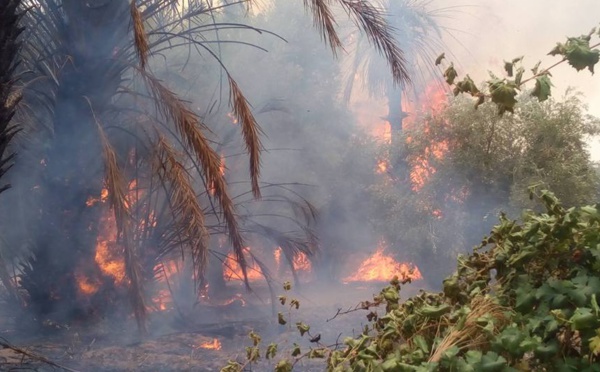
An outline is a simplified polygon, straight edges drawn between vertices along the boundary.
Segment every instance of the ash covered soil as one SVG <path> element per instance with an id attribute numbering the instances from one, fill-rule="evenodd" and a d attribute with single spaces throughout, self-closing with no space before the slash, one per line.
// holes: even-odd
<path id="1" fill-rule="evenodd" d="M 312 338 L 320 334 L 320 344 L 330 346 L 343 341 L 344 337 L 360 334 L 363 326 L 367 323 L 365 310 L 336 315 L 338 310 L 345 311 L 354 307 L 378 293 L 385 283 L 374 283 L 325 286 L 317 282 L 305 284 L 301 289 L 285 293 L 288 302 L 283 307 L 277 300 L 273 309 L 267 287 L 253 286 L 253 293 L 245 293 L 238 286 L 230 286 L 217 305 L 201 304 L 184 312 L 173 309 L 150 314 L 149 331 L 146 336 L 140 337 L 133 319 L 103 319 L 92 326 L 64 325 L 50 324 L 46 330 L 26 336 L 17 327 L 11 330 L 4 327 L 2 337 L 14 347 L 36 355 L 28 356 L 9 348 L 0 349 L 0 370 L 39 371 L 56 371 L 61 369 L 46 362 L 50 361 L 72 370 L 82 371 L 218 371 L 227 364 L 227 360 L 237 360 L 243 363 L 245 359 L 245 347 L 253 344 L 248 335 L 252 330 L 262 337 L 261 360 L 252 366 L 253 371 L 269 371 L 281 359 L 289 355 L 295 342 L 305 351 L 318 344 L 309 342 L 309 335 L 300 336 L 295 324 L 300 321 L 309 325 Z M 293 367 L 295 371 L 323 371 L 323 362 L 304 359 Z M 401 296 L 405 299 L 418 292 L 423 282 L 418 281 L 402 288 Z M 274 360 L 268 361 L 263 357 L 269 343 L 278 343 L 278 353 Z M 299 300 L 301 308 L 290 310 L 289 301 L 294 298 Z M 282 313 L 287 322 L 284 326 L 278 323 L 278 312 Z M 48 361 L 40 361 L 38 356 L 46 357 Z M 234 300 L 226 305 L 221 300 Z"/>

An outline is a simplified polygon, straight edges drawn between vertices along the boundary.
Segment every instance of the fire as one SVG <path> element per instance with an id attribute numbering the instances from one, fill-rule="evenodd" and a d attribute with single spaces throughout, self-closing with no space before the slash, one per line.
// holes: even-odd
<path id="1" fill-rule="evenodd" d="M 91 207 L 100 202 L 105 203 L 108 198 L 108 190 L 104 187 L 101 192 L 100 197 L 96 198 L 95 198 L 91 196 L 87 198 L 86 205 L 87 207 Z"/>
<path id="2" fill-rule="evenodd" d="M 114 216 L 110 210 L 106 209 L 101 221 L 99 232 L 96 241 L 96 245 L 95 262 L 104 274 L 113 278 L 116 284 L 121 284 L 125 278 L 125 264 L 122 249 L 119 248 L 116 242 L 117 238 L 117 231 Z"/>
<path id="3" fill-rule="evenodd" d="M 388 168 L 388 162 L 386 159 L 378 160 L 376 172 L 378 174 L 384 174 L 387 172 Z"/>
<path id="4" fill-rule="evenodd" d="M 210 341 L 201 342 L 196 348 L 199 348 L 211 350 L 221 350 L 222 346 L 222 345 L 219 339 L 214 338 Z"/>
<path id="5" fill-rule="evenodd" d="M 235 115 L 231 112 L 229 112 L 228 114 L 227 112 L 227 117 L 229 118 L 233 125 L 234 124 L 238 124 L 238 120 Z"/>
<path id="6" fill-rule="evenodd" d="M 293 266 L 296 271 L 300 271 L 311 272 L 312 268 L 311 262 L 310 261 L 306 255 L 306 254 L 302 252 L 298 252 L 295 256 L 293 260 Z"/>
<path id="7" fill-rule="evenodd" d="M 96 293 L 99 289 L 99 285 L 88 278 L 84 275 L 80 273 L 76 273 L 76 280 L 78 287 L 80 295 L 81 294 L 85 296 L 90 296 Z"/>
<path id="8" fill-rule="evenodd" d="M 172 307 L 173 299 L 170 289 L 173 284 L 171 283 L 180 272 L 179 266 L 177 260 L 173 260 L 165 263 L 159 263 L 154 267 L 154 271 L 161 273 L 158 280 L 158 288 L 156 295 L 152 297 L 153 310 L 165 311 Z"/>
<path id="9" fill-rule="evenodd" d="M 402 278 L 408 277 L 414 280 L 422 279 L 422 276 L 418 268 L 412 264 L 408 263 L 398 263 L 390 256 L 385 254 L 385 244 L 382 243 L 374 254 L 362 262 L 356 273 L 343 279 L 344 283 L 363 281 L 389 281 L 395 276 Z"/>
<path id="10" fill-rule="evenodd" d="M 302 252 L 298 252 L 294 257 L 292 261 L 293 266 L 295 271 L 300 271 L 310 273 L 312 270 L 312 266 L 311 262 L 306 254 Z M 274 252 L 274 257 L 276 266 L 280 272 L 282 268 L 281 258 L 282 254 L 282 247 L 277 247 Z"/>
<path id="11" fill-rule="evenodd" d="M 224 269 L 223 275 L 225 279 L 229 281 L 236 280 L 243 280 L 243 274 L 235 256 L 234 252 L 230 252 L 223 263 Z M 254 260 L 247 260 L 247 276 L 249 281 L 253 281 L 262 280 L 263 276 L 259 266 Z M 246 252 L 250 252 L 250 247 L 246 247 L 245 250 Z"/>

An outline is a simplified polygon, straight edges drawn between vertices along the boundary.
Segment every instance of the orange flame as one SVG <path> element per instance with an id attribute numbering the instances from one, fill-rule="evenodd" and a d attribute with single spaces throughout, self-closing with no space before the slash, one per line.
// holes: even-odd
<path id="1" fill-rule="evenodd" d="M 221 342 L 217 339 L 215 338 L 210 341 L 201 342 L 196 348 L 199 348 L 211 350 L 221 350 L 222 346 Z"/>
<path id="2" fill-rule="evenodd" d="M 224 270 L 223 275 L 225 280 L 231 281 L 236 280 L 243 280 L 243 273 L 239 264 L 235 256 L 234 252 L 230 252 L 227 256 L 223 263 Z M 253 281 L 262 280 L 263 276 L 259 266 L 254 260 L 248 260 L 248 257 L 246 257 L 247 267 L 247 276 L 249 281 Z M 245 250 L 246 252 L 250 252 L 250 247 L 246 247 Z"/>
<path id="3" fill-rule="evenodd" d="M 312 270 L 312 266 L 310 261 L 304 252 L 300 252 L 294 257 L 293 262 L 293 266 L 296 271 L 300 271 L 311 272 Z"/>
<path id="4" fill-rule="evenodd" d="M 93 281 L 84 275 L 80 273 L 76 273 L 75 275 L 78 288 L 80 294 L 86 296 L 90 296 L 95 294 L 100 288 L 99 284 Z"/>
<path id="5" fill-rule="evenodd" d="M 386 159 L 382 159 L 378 161 L 376 171 L 377 174 L 383 174 L 387 172 L 388 168 L 388 162 Z"/>
<path id="6" fill-rule="evenodd" d="M 390 256 L 385 254 L 385 244 L 382 242 L 374 254 L 362 262 L 356 273 L 341 280 L 345 283 L 363 281 L 389 281 L 395 276 L 402 278 L 410 278 L 414 280 L 422 279 L 422 276 L 418 268 L 414 265 L 410 263 L 398 263 Z"/>

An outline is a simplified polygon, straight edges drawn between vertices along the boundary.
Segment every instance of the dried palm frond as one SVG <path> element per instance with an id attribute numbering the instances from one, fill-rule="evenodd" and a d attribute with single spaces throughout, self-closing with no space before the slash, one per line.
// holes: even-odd
<path id="1" fill-rule="evenodd" d="M 109 203 L 114 212 L 117 229 L 117 235 L 120 239 L 124 247 L 126 273 L 129 280 L 129 290 L 130 298 L 138 326 L 141 332 L 146 333 L 146 325 L 147 311 L 143 294 L 143 287 L 142 268 L 136 247 L 133 240 L 129 207 L 130 203 L 127 199 L 127 186 L 125 179 L 117 161 L 117 156 L 104 131 L 99 121 L 95 117 L 102 149 L 105 167 L 105 182 L 109 197 Z"/>
<path id="2" fill-rule="evenodd" d="M 331 0 L 304 0 L 304 5 L 312 12 L 315 26 L 321 33 L 322 38 L 329 44 L 335 54 L 337 50 L 343 47 L 343 45 L 335 27 L 336 23 L 330 4 Z"/>
<path id="3" fill-rule="evenodd" d="M 18 130 L 15 126 L 11 126 L 11 120 L 15 113 L 15 108 L 21 97 L 20 93 L 14 92 L 15 73 L 18 63 L 16 59 L 20 45 L 18 39 L 23 30 L 18 24 L 21 14 L 20 6 L 22 0 L 4 0 L 0 5 L 0 179 L 10 169 L 14 154 L 6 154 L 9 149 L 9 145 Z M 11 187 L 9 185 L 0 185 L 0 193 Z"/>
<path id="4" fill-rule="evenodd" d="M 246 270 L 246 262 L 243 253 L 244 244 L 238 226 L 234 205 L 229 195 L 225 178 L 221 172 L 222 162 L 220 156 L 210 145 L 202 130 L 207 128 L 201 122 L 198 116 L 194 113 L 171 91 L 157 79 L 146 72 L 140 71 L 151 93 L 156 99 L 156 104 L 158 109 L 164 117 L 174 122 L 177 131 L 182 138 L 185 145 L 189 148 L 200 163 L 207 184 L 211 185 L 214 189 L 215 196 L 219 203 L 228 231 L 228 235 L 233 247 L 236 257 L 242 269 L 245 285 L 249 287 Z"/>
<path id="5" fill-rule="evenodd" d="M 131 0 L 130 9 L 133 27 L 134 39 L 134 43 L 135 47 L 140 63 L 140 68 L 145 70 L 148 59 L 148 55 L 150 50 L 148 43 L 148 41 L 143 22 L 142 15 L 136 5 L 136 0 Z"/>
<path id="6" fill-rule="evenodd" d="M 242 131 L 245 142 L 246 149 L 250 156 L 250 170 L 252 189 L 253 194 L 256 199 L 260 198 L 261 194 L 258 180 L 260 175 L 260 153 L 262 149 L 260 138 L 261 130 L 254 116 L 251 111 L 248 103 L 235 81 L 230 76 L 228 77 L 231 95 L 231 100 L 233 107 L 233 113 L 240 123 L 242 127 Z"/>
<path id="7" fill-rule="evenodd" d="M 466 316 L 465 322 L 459 322 L 451 326 L 442 340 L 431 352 L 429 362 L 438 362 L 445 352 L 452 347 L 456 346 L 462 351 L 477 349 L 488 343 L 490 339 L 489 334 L 482 330 L 482 326 L 479 320 L 483 317 L 490 317 L 493 322 L 493 332 L 497 333 L 506 325 L 507 319 L 506 313 L 507 309 L 501 306 L 488 296 L 478 295 L 471 300 L 470 307 L 470 311 Z"/>
<path id="8" fill-rule="evenodd" d="M 403 52 L 394 36 L 394 29 L 389 25 L 381 12 L 367 0 L 336 0 L 354 21 L 359 28 L 365 33 L 370 42 L 374 45 L 378 52 L 386 58 L 388 64 L 391 69 L 393 80 L 395 84 L 408 84 L 411 80 L 407 67 L 407 63 Z M 336 24 L 331 5 L 334 0 L 304 0 L 304 6 L 312 12 L 315 25 L 321 32 L 322 36 L 329 44 L 334 52 L 343 47 L 341 40 L 336 30 Z"/>
<path id="9" fill-rule="evenodd" d="M 370 42 L 374 45 L 378 52 L 384 56 L 391 68 L 394 81 L 397 84 L 409 83 L 411 79 L 407 67 L 407 61 L 394 36 L 393 31 L 380 11 L 375 8 L 368 0 L 339 0 L 341 4 L 345 9 L 354 19 L 356 23 L 365 33 Z"/>
<path id="10" fill-rule="evenodd" d="M 208 246 L 208 232 L 205 225 L 205 217 L 191 182 L 189 175 L 182 164 L 178 160 L 178 156 L 175 151 L 163 136 L 159 136 L 156 146 L 155 170 L 164 184 L 171 184 L 170 202 L 171 208 L 177 224 L 181 226 L 182 233 L 186 241 L 181 243 L 190 247 L 193 262 L 194 276 L 197 284 L 202 282 L 207 262 Z"/>

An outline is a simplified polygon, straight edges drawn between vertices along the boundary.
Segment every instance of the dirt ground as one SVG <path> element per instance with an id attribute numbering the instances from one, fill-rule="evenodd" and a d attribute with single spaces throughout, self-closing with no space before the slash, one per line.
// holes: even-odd
<path id="1" fill-rule="evenodd" d="M 339 285 L 328 288 L 310 283 L 300 290 L 287 293 L 288 301 L 285 307 L 276 302 L 275 312 L 281 312 L 288 324 L 280 325 L 269 301 L 269 294 L 266 288 L 255 288 L 255 293 L 242 295 L 245 301 L 237 301 L 228 306 L 200 306 L 184 316 L 174 310 L 151 314 L 148 335 L 141 337 L 137 331 L 133 319 L 104 320 L 91 327 L 64 327 L 60 330 L 43 334 L 23 335 L 14 330 L 7 329 L 0 335 L 14 347 L 45 358 L 61 366 L 78 371 L 218 371 L 231 359 L 243 360 L 245 356 L 245 347 L 253 344 L 248 335 L 251 330 L 261 335 L 263 359 L 251 369 L 258 372 L 272 370 L 275 363 L 291 351 L 293 343 L 299 344 L 304 351 L 317 344 L 309 342 L 307 335 L 301 338 L 294 323 L 301 321 L 311 326 L 311 336 L 321 335 L 320 342 L 325 345 L 333 345 L 347 337 L 359 333 L 366 322 L 365 310 L 338 316 L 331 320 L 339 309 L 346 310 L 355 306 L 362 300 L 370 300 L 386 283 L 370 283 L 366 285 Z M 0 349 L 0 371 L 54 371 L 62 369 L 39 360 L 37 356 L 28 356 L 9 348 Z M 264 360 L 264 351 L 270 342 L 278 343 L 280 351 L 274 361 Z M 323 366 L 309 361 L 295 365 L 295 371 L 321 371 Z M 401 295 L 405 298 L 419 291 L 419 282 L 404 287 Z M 300 310 L 289 310 L 289 300 L 293 298 L 299 299 Z M 239 288 L 231 288 L 231 293 L 239 293 Z"/>

